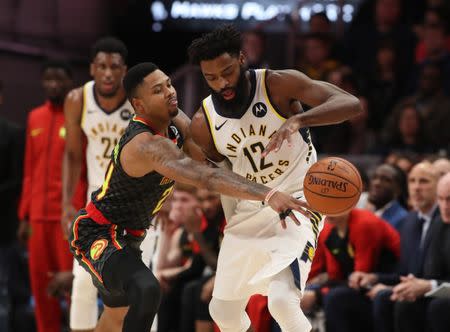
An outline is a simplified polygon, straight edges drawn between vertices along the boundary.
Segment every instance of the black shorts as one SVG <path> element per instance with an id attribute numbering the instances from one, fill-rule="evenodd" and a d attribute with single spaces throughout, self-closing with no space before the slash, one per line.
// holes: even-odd
<path id="1" fill-rule="evenodd" d="M 114 267 L 108 266 L 110 257 L 115 253 L 122 250 L 126 251 L 130 254 L 137 256 L 141 259 L 141 251 L 139 247 L 145 236 L 145 232 L 140 236 L 136 236 L 129 234 L 123 229 L 114 224 L 100 224 L 93 220 L 85 210 L 80 210 L 72 224 L 70 238 L 70 249 L 75 258 L 84 269 L 91 275 L 94 284 L 98 290 L 103 302 L 110 307 L 120 307 L 129 305 L 124 289 L 110 288 L 104 283 L 104 276 L 105 266 L 107 271 L 113 271 L 124 267 Z"/>

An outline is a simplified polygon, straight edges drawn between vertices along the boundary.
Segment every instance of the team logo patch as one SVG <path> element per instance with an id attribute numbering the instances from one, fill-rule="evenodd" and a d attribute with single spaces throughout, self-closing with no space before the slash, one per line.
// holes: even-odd
<path id="1" fill-rule="evenodd" d="M 267 107 L 264 103 L 260 102 L 256 103 L 255 103 L 252 108 L 252 111 L 255 116 L 259 118 L 264 117 L 267 113 Z"/>
<path id="2" fill-rule="evenodd" d="M 124 120 L 126 121 L 127 120 L 131 119 L 132 115 L 131 111 L 127 109 L 123 109 L 120 113 L 120 117 Z"/>
<path id="3" fill-rule="evenodd" d="M 93 260 L 97 260 L 102 254 L 105 249 L 108 245 L 108 241 L 105 239 L 99 239 L 101 240 L 97 240 L 91 245 L 90 252 L 90 256 Z"/>
<path id="4" fill-rule="evenodd" d="M 305 262 L 305 263 L 309 261 L 311 262 L 313 260 L 315 252 L 315 249 L 312 244 L 308 241 L 307 240 L 303 253 L 301 257 L 301 260 Z"/>
<path id="5" fill-rule="evenodd" d="M 59 131 L 59 137 L 63 139 L 65 139 L 66 135 L 66 131 L 65 127 L 61 127 Z"/>

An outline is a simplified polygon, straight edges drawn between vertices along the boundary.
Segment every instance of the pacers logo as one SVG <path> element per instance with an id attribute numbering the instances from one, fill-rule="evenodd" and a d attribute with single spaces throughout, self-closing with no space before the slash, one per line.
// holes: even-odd
<path id="1" fill-rule="evenodd" d="M 90 255 L 93 260 L 97 260 L 101 255 L 107 246 L 108 245 L 108 241 L 105 239 L 99 239 L 101 240 L 96 240 L 91 246 L 90 251 Z"/>

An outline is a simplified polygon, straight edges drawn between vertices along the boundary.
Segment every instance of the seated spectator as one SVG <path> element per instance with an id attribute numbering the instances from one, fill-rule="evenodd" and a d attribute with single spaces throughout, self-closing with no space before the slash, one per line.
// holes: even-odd
<path id="1" fill-rule="evenodd" d="M 363 271 L 368 272 L 382 269 L 387 270 L 391 269 L 399 255 L 400 241 L 397 231 L 385 221 L 379 218 L 369 211 L 354 209 L 349 213 L 334 217 L 327 217 L 325 225 L 319 237 L 317 248 L 312 265 L 307 288 L 301 302 L 302 309 L 307 312 L 322 302 L 322 296 L 326 299 L 333 291 L 334 287 L 345 284 L 348 276 L 355 271 Z M 329 308 L 325 307 L 326 313 Z"/>
<path id="2" fill-rule="evenodd" d="M 424 266 L 424 276 L 420 278 L 410 274 L 401 278 L 401 283 L 394 287 L 391 300 L 396 302 L 394 311 L 395 327 L 397 332 L 413 332 L 426 331 L 441 332 L 448 331 L 450 327 L 450 298 L 430 298 L 424 297 L 426 293 L 437 288 L 442 282 L 450 282 L 450 172 L 442 177 L 437 186 L 437 196 L 441 218 L 433 225 L 431 230 L 433 238 L 428 255 L 426 256 Z"/>
<path id="3" fill-rule="evenodd" d="M 221 235 L 225 225 L 225 221 L 219 195 L 204 189 L 197 190 L 197 198 L 200 203 L 202 214 L 201 218 L 188 218 L 184 224 L 186 230 L 193 235 L 194 240 L 193 251 L 194 255 L 201 255 L 209 268 L 203 276 L 195 279 L 187 283 L 182 292 L 181 306 L 181 321 L 180 332 L 201 332 L 212 331 L 213 327 L 213 322 L 208 309 L 208 305 L 211 298 L 214 282 L 214 272 L 216 268 Z"/>
<path id="4" fill-rule="evenodd" d="M 411 170 L 413 166 L 421 160 L 418 156 L 419 155 L 412 153 L 408 153 L 392 152 L 388 154 L 384 160 L 385 163 L 393 165 L 399 168 L 407 175 L 408 175 Z"/>
<path id="5" fill-rule="evenodd" d="M 436 171 L 439 175 L 439 177 L 441 177 L 447 173 L 450 172 L 450 160 L 447 158 L 438 158 L 433 162 L 433 166 Z"/>
<path id="6" fill-rule="evenodd" d="M 202 217 L 198 207 L 199 203 L 196 197 L 196 188 L 186 185 L 177 184 L 171 203 L 171 209 L 169 215 L 169 219 L 175 224 L 171 227 L 165 225 L 163 233 L 161 235 L 158 259 L 155 274 L 159 281 L 163 292 L 161 303 L 158 313 L 158 332 L 176 332 L 179 328 L 181 300 L 181 294 L 186 283 L 201 276 L 205 266 L 203 258 L 199 255 L 194 255 L 193 250 L 193 236 L 185 229 L 184 225 L 189 219 Z"/>
<path id="7" fill-rule="evenodd" d="M 383 164 L 378 166 L 371 178 L 369 189 L 369 195 L 368 200 L 373 206 L 375 214 L 381 218 L 387 221 L 395 228 L 399 231 L 402 225 L 402 222 L 408 213 L 404 207 L 407 201 L 406 196 L 406 176 L 402 170 L 396 166 L 388 164 Z"/>
<path id="8" fill-rule="evenodd" d="M 436 203 L 436 185 L 438 177 L 430 162 L 421 162 L 412 169 L 408 177 L 408 189 L 414 211 L 409 213 L 404 222 L 400 233 L 401 245 L 401 254 L 399 264 L 395 273 L 375 273 L 355 272 L 349 278 L 349 286 L 354 289 L 354 293 L 348 293 L 343 296 L 336 296 L 334 304 L 334 319 L 333 323 L 342 328 L 350 324 L 356 311 L 370 321 L 373 314 L 374 331 L 394 331 L 394 317 L 396 313 L 391 297 L 396 286 L 407 280 L 410 274 L 421 279 L 425 274 L 426 259 L 431 253 L 432 244 L 435 240 L 435 232 L 431 231 L 439 221 L 439 210 Z M 343 302 L 349 305 L 338 307 L 337 303 Z"/>

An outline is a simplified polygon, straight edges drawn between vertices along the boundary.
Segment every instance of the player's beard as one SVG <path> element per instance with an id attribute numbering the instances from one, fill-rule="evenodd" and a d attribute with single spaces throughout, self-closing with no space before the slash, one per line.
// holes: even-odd
<path id="1" fill-rule="evenodd" d="M 246 79 L 245 74 L 246 70 L 241 66 L 240 69 L 240 75 L 238 81 L 236 85 L 233 89 L 235 93 L 234 99 L 228 100 L 224 99 L 221 93 L 222 91 L 218 92 L 210 88 L 209 88 L 213 99 L 216 106 L 218 106 L 220 110 L 230 113 L 240 110 L 246 100 L 247 96 L 247 92 Z"/>

